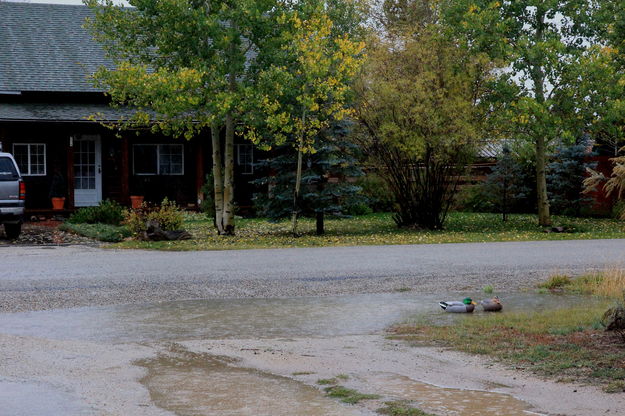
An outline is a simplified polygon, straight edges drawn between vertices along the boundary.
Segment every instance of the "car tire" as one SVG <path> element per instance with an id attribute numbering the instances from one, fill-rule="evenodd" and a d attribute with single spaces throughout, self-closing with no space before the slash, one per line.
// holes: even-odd
<path id="1" fill-rule="evenodd" d="M 4 225 L 5 229 L 5 232 L 8 239 L 17 239 L 19 236 L 21 232 L 21 224 L 6 224 Z"/>

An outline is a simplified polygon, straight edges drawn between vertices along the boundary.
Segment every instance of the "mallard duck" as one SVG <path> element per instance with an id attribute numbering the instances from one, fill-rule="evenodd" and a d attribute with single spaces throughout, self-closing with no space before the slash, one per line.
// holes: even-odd
<path id="1" fill-rule="evenodd" d="M 484 312 L 496 312 L 501 311 L 503 307 L 498 297 L 492 297 L 494 298 L 483 300 L 481 300 L 480 303 L 483 308 Z"/>
<path id="2" fill-rule="evenodd" d="M 462 301 L 442 301 L 438 303 L 444 311 L 454 313 L 473 313 L 476 303 L 470 298 L 466 298 Z"/>

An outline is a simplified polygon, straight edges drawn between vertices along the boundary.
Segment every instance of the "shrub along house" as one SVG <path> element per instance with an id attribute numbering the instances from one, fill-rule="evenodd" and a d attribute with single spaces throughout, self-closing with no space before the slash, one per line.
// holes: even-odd
<path id="1" fill-rule="evenodd" d="M 183 206 L 197 206 L 202 198 L 201 188 L 210 169 L 210 137 L 208 133 L 188 141 L 137 131 L 114 132 L 87 118 L 93 114 L 101 114 L 105 120 L 116 121 L 128 114 L 129 109 L 114 109 L 108 106 L 104 93 L 91 85 L 88 78 L 100 65 L 110 65 L 103 51 L 82 25 L 91 12 L 84 6 L 0 2 L 0 140 L 5 151 L 13 153 L 23 174 L 27 189 L 27 210 L 33 213 L 51 210 L 51 196 L 65 196 L 65 210 L 72 210 L 76 207 L 96 205 L 103 199 L 112 199 L 127 205 L 131 195 L 143 195 L 146 201 L 158 202 L 167 197 Z M 235 200 L 241 206 L 249 205 L 251 198 L 251 181 L 254 171 L 254 147 L 248 143 L 237 143 L 235 157 Z"/>

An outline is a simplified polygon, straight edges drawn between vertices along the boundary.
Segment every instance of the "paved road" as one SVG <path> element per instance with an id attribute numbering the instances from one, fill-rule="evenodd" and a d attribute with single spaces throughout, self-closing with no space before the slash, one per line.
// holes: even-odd
<path id="1" fill-rule="evenodd" d="M 479 289 L 487 284 L 512 289 L 529 286 L 555 272 L 581 273 L 585 271 L 625 266 L 625 240 L 560 241 L 349 247 L 230 251 L 184 252 L 125 251 L 105 250 L 89 247 L 0 247 L 0 310 L 6 311 L 80 305 L 206 297 L 290 296 L 386 291 L 409 288 L 425 291 L 441 291 Z"/>

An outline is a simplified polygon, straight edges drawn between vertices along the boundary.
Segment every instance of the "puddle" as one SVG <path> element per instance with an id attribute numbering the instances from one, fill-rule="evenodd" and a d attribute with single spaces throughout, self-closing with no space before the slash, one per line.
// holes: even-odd
<path id="1" fill-rule="evenodd" d="M 435 321 L 445 323 L 457 319 L 479 319 L 484 313 L 464 314 L 444 314 L 436 303 L 441 300 L 458 298 L 459 296 L 424 295 L 412 292 L 401 293 L 299 298 L 207 300 L 178 301 L 146 304 L 80 308 L 8 314 L 0 315 L 0 333 L 50 338 L 113 342 L 141 342 L 188 339 L 260 338 L 353 335 L 375 333 L 383 330 L 394 323 L 411 320 L 417 317 L 435 317 Z M 555 295 L 540 295 L 532 293 L 500 294 L 505 311 L 554 309 L 578 304 L 582 299 L 585 304 L 598 300 L 576 296 Z M 480 299 L 479 294 L 473 294 L 474 299 Z"/>
<path id="2" fill-rule="evenodd" d="M 75 416 L 84 416 L 93 414 L 94 413 L 80 406 L 76 403 L 77 399 L 70 394 L 63 391 L 41 383 L 18 380 L 9 380 L 0 378 L 0 414 L 4 415 L 19 416 L 48 416 L 52 415 Z"/>
<path id="3" fill-rule="evenodd" d="M 509 395 L 491 392 L 443 388 L 415 381 L 407 377 L 394 374 L 381 374 L 367 378 L 367 384 L 371 389 L 384 394 L 390 395 L 397 399 L 409 401 L 422 410 L 452 416 L 474 416 L 495 415 L 518 416 L 539 415 L 530 411 L 527 404 Z"/>
<path id="4" fill-rule="evenodd" d="M 394 323 L 426 317 L 444 323 L 459 319 L 480 319 L 485 313 L 463 314 L 446 314 L 438 307 L 437 302 L 461 297 L 402 292 L 398 293 L 326 297 L 257 299 L 198 300 L 43 311 L 0 315 L 0 333 L 55 339 L 88 341 L 110 343 L 205 339 L 249 339 L 303 337 L 325 337 L 379 333 Z M 206 355 L 179 353 L 142 362 L 149 374 L 142 380 L 155 404 L 178 415 L 345 415 L 368 414 L 366 410 L 350 408 L 324 396 L 319 390 L 290 379 L 232 366 L 223 360 Z M 524 403 L 502 394 L 440 388 L 395 375 L 379 375 L 372 379 L 370 389 L 400 399 L 413 401 L 423 408 L 450 415 L 528 415 L 527 408 Z M 33 416 L 55 414 L 74 416 L 86 414 L 76 403 L 81 403 L 65 392 L 51 389 L 39 384 L 4 381 L 0 377 L 0 414 L 23 415 Z M 576 296 L 517 293 L 501 295 L 505 313 L 511 311 L 551 309 L 599 301 L 592 298 Z M 480 294 L 469 294 L 475 299 L 481 298 Z"/>
<path id="5" fill-rule="evenodd" d="M 149 391 L 152 400 L 157 406 L 181 416 L 229 415 L 250 415 L 284 416 L 301 415 L 311 416 L 358 415 L 373 414 L 365 407 L 354 407 L 343 405 L 336 400 L 325 397 L 319 389 L 283 377 L 275 376 L 251 369 L 237 367 L 237 362 L 231 359 L 204 354 L 190 352 L 180 347 L 173 347 L 170 352 L 153 359 L 142 360 L 138 364 L 146 368 L 149 373 L 141 381 Z M 506 394 L 480 391 L 443 388 L 419 382 L 407 377 L 391 373 L 367 373 L 364 379 L 360 380 L 366 391 L 383 395 L 384 400 L 405 401 L 422 410 L 448 416 L 481 416 L 492 415 L 523 416 L 536 415 L 526 403 Z"/>
<path id="6" fill-rule="evenodd" d="M 179 351 L 171 355 L 162 355 L 157 358 L 143 361 L 138 364 L 148 369 L 148 375 L 140 381 L 148 388 L 152 400 L 157 406 L 181 416 L 204 416 L 211 415 L 228 416 L 232 415 L 243 416 L 289 416 L 293 415 L 312 416 L 339 416 L 362 415 L 355 409 L 350 409 L 325 396 L 317 389 L 286 378 L 266 374 L 252 370 L 233 367 L 216 357 Z"/>

